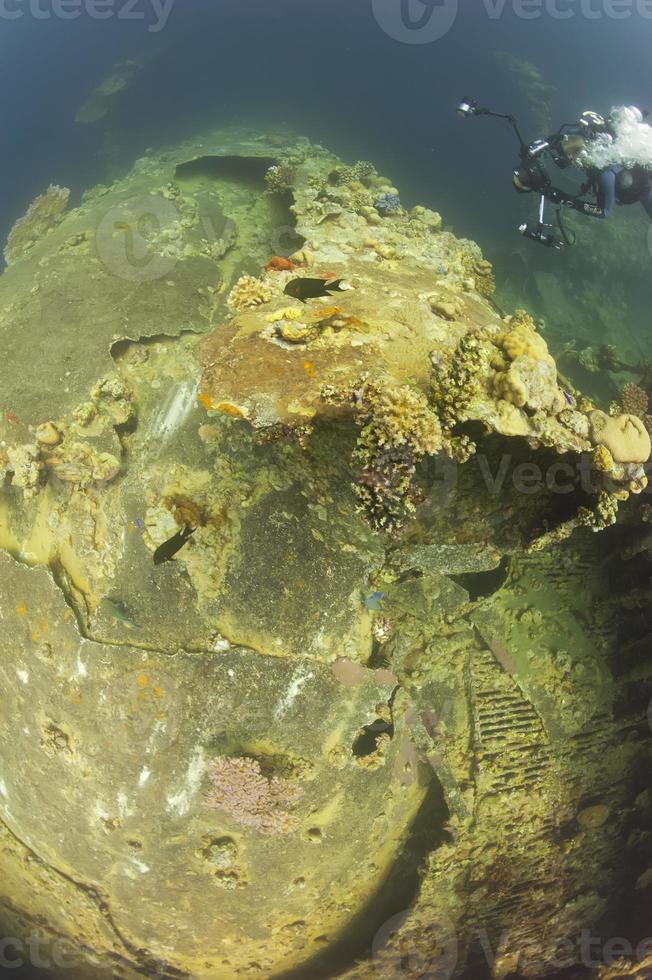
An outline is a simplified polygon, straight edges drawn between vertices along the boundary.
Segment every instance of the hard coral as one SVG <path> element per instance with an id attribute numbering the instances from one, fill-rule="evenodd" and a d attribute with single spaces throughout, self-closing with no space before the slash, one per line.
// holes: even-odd
<path id="1" fill-rule="evenodd" d="M 437 453 L 443 446 L 441 426 L 424 394 L 407 386 L 368 384 L 358 391 L 359 406 L 365 425 L 360 435 L 354 461 L 362 466 L 362 474 L 356 492 L 370 520 L 378 529 L 393 530 L 398 529 L 407 513 L 413 509 L 411 498 L 411 484 L 417 462 L 425 456 Z"/>
<path id="2" fill-rule="evenodd" d="M 609 451 L 605 446 L 599 446 L 595 451 L 593 457 L 593 462 L 596 469 L 600 472 L 609 473 L 614 469 L 615 463 L 613 457 Z"/>
<path id="3" fill-rule="evenodd" d="M 628 414 L 636 416 L 641 419 L 644 419 L 648 411 L 649 405 L 649 396 L 641 387 L 633 383 L 629 382 L 624 385 L 621 393 L 620 402 L 620 406 L 623 414 Z"/>
<path id="4" fill-rule="evenodd" d="M 493 296 L 496 289 L 496 284 L 492 266 L 490 262 L 486 260 L 481 260 L 472 267 L 472 272 L 475 282 L 475 287 L 478 293 L 487 297 Z"/>
<path id="5" fill-rule="evenodd" d="M 430 407 L 426 398 L 422 393 L 407 386 L 390 386 L 382 387 L 368 385 L 364 395 L 369 416 L 369 426 L 373 434 L 373 441 L 384 450 L 408 446 L 419 457 L 436 453 L 441 448 L 442 438 L 441 427 L 436 415 Z"/>
<path id="6" fill-rule="evenodd" d="M 268 191 L 272 193 L 282 193 L 291 189 L 294 183 L 295 177 L 295 168 L 291 165 L 286 163 L 282 163 L 270 167 L 265 176 L 265 184 Z"/>
<path id="7" fill-rule="evenodd" d="M 650 457 L 652 450 L 652 442 L 643 422 L 635 416 L 630 414 L 625 414 L 612 418 L 599 411 L 591 412 L 592 436 L 595 443 L 608 449 L 616 463 L 646 463 Z"/>
<path id="8" fill-rule="evenodd" d="M 515 358 L 509 366 L 506 372 L 497 372 L 494 383 L 494 390 L 498 396 L 520 408 L 526 407 L 535 411 L 542 410 L 555 415 L 562 411 L 565 405 L 564 397 L 557 385 L 557 374 L 555 366 L 551 359 L 539 359 L 523 354 Z"/>
<path id="9" fill-rule="evenodd" d="M 269 302 L 272 296 L 271 290 L 264 282 L 249 275 L 244 275 L 236 282 L 229 295 L 227 301 L 230 308 L 237 312 Z"/>
<path id="10" fill-rule="evenodd" d="M 10 265 L 25 256 L 32 247 L 61 221 L 70 196 L 70 190 L 56 185 L 50 185 L 46 193 L 36 198 L 31 205 L 25 216 L 17 221 L 10 232 L 4 254 L 6 262 Z"/>
<path id="11" fill-rule="evenodd" d="M 534 322 L 530 316 L 523 310 L 518 310 L 507 321 L 509 329 L 498 341 L 511 361 L 522 355 L 538 360 L 546 360 L 554 364 L 553 359 L 549 353 L 545 339 L 536 332 Z"/>
<path id="12" fill-rule="evenodd" d="M 598 501 L 594 509 L 584 508 L 580 508 L 577 515 L 577 522 L 581 525 L 589 528 L 596 533 L 616 524 L 620 498 L 616 495 L 603 490 L 599 496 Z"/>
<path id="13" fill-rule="evenodd" d="M 461 339 L 456 349 L 451 362 L 441 361 L 433 364 L 432 387 L 431 395 L 433 404 L 444 429 L 451 430 L 457 422 L 464 419 L 464 409 L 476 394 L 479 386 L 478 376 L 482 360 L 481 347 L 477 339 L 470 334 Z"/>
<path id="14" fill-rule="evenodd" d="M 565 408 L 565 399 L 557 384 L 557 368 L 543 337 L 536 333 L 533 321 L 525 311 L 519 310 L 508 321 L 509 330 L 497 340 L 511 363 L 506 370 L 498 371 L 494 381 L 494 390 L 498 396 L 520 408 L 528 408 L 534 411 L 542 410 L 557 415 Z"/>
<path id="15" fill-rule="evenodd" d="M 302 790 L 288 779 L 277 776 L 268 777 L 262 773 L 258 760 L 246 757 L 216 757 L 209 766 L 209 773 L 212 785 L 206 797 L 206 805 L 212 809 L 223 811 L 244 826 L 252 827 L 264 835 L 287 833 L 296 827 L 297 819 L 290 809 L 302 795 Z"/>
<path id="16" fill-rule="evenodd" d="M 336 168 L 330 175 L 330 181 L 334 184 L 348 184 L 358 182 L 365 184 L 373 179 L 377 174 L 376 170 L 372 163 L 365 161 L 359 161 L 351 167 L 341 166 Z"/>

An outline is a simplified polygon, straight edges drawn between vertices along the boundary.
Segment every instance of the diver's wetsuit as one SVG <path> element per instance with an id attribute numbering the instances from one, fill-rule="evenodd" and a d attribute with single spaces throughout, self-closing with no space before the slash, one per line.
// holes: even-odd
<path id="1" fill-rule="evenodd" d="M 610 216 L 619 200 L 617 194 L 617 177 L 625 168 L 621 165 L 614 165 L 602 171 L 597 178 L 598 200 L 603 213 L 599 217 L 606 218 Z M 652 220 L 652 174 L 648 180 L 648 187 L 647 194 L 641 198 L 640 202 Z"/>

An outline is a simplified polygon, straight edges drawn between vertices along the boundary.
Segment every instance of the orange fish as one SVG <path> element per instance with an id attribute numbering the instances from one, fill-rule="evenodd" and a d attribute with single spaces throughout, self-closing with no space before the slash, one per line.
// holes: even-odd
<path id="1" fill-rule="evenodd" d="M 3 414 L 6 421 L 13 425 L 20 425 L 20 420 L 16 414 L 12 412 L 7 411 Z"/>

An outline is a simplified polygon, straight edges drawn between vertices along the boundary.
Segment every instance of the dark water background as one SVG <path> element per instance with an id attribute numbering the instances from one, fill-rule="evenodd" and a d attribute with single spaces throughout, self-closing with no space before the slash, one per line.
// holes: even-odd
<path id="1" fill-rule="evenodd" d="M 145 20 L 95 20 L 83 13 L 77 20 L 35 19 L 28 0 L 6 0 L 2 9 L 20 10 L 24 16 L 10 21 L 0 16 L 0 108 L 2 127 L 0 234 L 4 234 L 30 201 L 52 181 L 80 190 L 103 177 L 98 156 L 104 125 L 79 126 L 73 120 L 78 107 L 118 59 L 149 50 L 157 55 L 120 103 L 114 126 L 126 167 L 149 145 L 156 146 L 207 126 L 235 120 L 253 121 L 270 128 L 283 121 L 350 159 L 370 158 L 399 185 L 407 204 L 422 202 L 437 208 L 457 232 L 479 240 L 510 232 L 521 211 L 510 186 L 515 144 L 502 124 L 484 120 L 460 121 L 453 110 L 460 97 L 468 93 L 501 110 L 517 112 L 528 135 L 539 135 L 524 95 L 493 55 L 497 49 L 536 63 L 546 80 L 557 87 L 554 123 L 574 118 L 586 107 L 607 110 L 614 103 L 652 104 L 650 57 L 652 21 L 639 15 L 632 0 L 629 19 L 583 17 L 579 0 L 558 0 L 558 6 L 575 12 L 571 19 L 559 20 L 545 14 L 533 20 L 519 18 L 509 2 L 500 18 L 490 17 L 482 0 L 463 0 L 455 26 L 441 41 L 421 45 L 405 45 L 386 35 L 373 16 L 371 0 L 176 0 L 165 29 L 155 33 L 147 29 L 156 23 L 150 0 L 139 0 L 133 12 L 146 14 Z M 114 0 L 117 13 L 126 0 Z M 601 9 L 601 0 L 592 0 L 593 9 Z M 39 0 L 45 11 L 50 0 Z"/>

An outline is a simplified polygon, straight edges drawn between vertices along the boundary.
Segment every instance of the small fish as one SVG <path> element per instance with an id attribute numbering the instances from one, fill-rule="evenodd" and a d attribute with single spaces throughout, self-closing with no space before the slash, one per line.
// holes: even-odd
<path id="1" fill-rule="evenodd" d="M 106 597 L 100 601 L 100 607 L 105 614 L 110 618 L 118 622 L 131 629 L 141 630 L 143 627 L 139 624 L 133 621 L 128 615 L 122 603 Z"/>
<path id="2" fill-rule="evenodd" d="M 196 529 L 187 525 L 171 538 L 159 546 L 154 553 L 153 559 L 155 564 L 159 565 L 172 559 L 183 546 L 184 546 Z"/>
<path id="3" fill-rule="evenodd" d="M 382 600 L 386 597 L 384 592 L 377 591 L 368 596 L 363 596 L 363 606 L 367 609 L 373 611 L 383 611 L 383 607 Z"/>
<path id="4" fill-rule="evenodd" d="M 342 287 L 343 279 L 338 279 L 331 281 L 322 278 L 300 277 L 289 282 L 286 286 L 284 292 L 288 295 L 298 299 L 305 303 L 307 299 L 331 296 L 331 292 L 344 291 Z"/>
<path id="5" fill-rule="evenodd" d="M 572 406 L 573 404 L 573 400 L 571 396 L 568 392 L 564 391 L 564 396 L 567 403 Z"/>
<path id="6" fill-rule="evenodd" d="M 4 417 L 6 421 L 15 426 L 19 425 L 20 421 L 17 415 L 13 412 L 9 411 L 4 411 Z"/>

